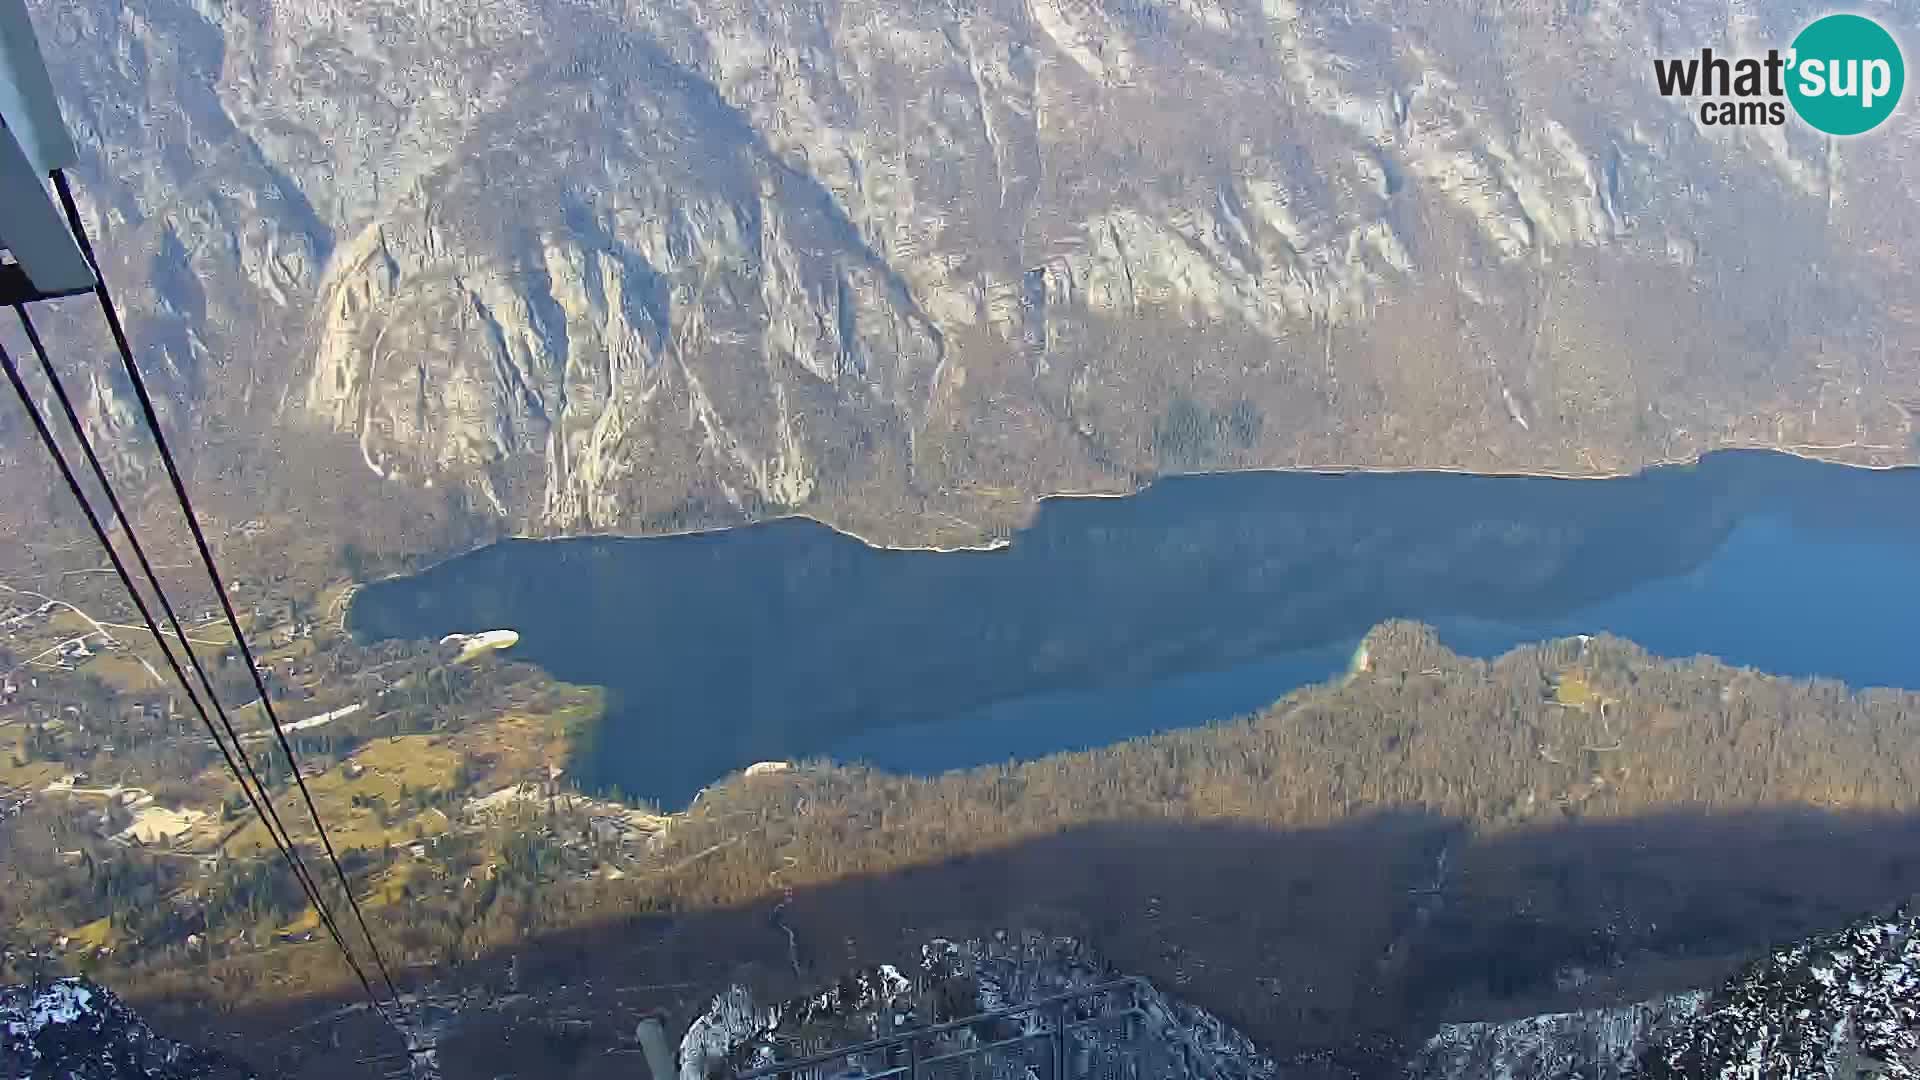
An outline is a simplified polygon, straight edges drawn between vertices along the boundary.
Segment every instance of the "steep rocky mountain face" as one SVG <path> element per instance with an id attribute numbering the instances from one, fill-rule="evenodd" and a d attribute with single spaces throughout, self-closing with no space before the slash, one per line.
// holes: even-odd
<path id="1" fill-rule="evenodd" d="M 1771 445 L 1875 464 L 1913 459 L 1910 391 L 1920 371 L 1904 256 L 1920 227 L 1920 208 L 1884 195 L 1920 180 L 1910 109 L 1870 136 L 1836 142 L 1801 128 L 1712 128 L 1654 89 L 1653 57 L 1783 46 L 1816 11 L 1803 3 L 1582 2 L 1429 4 L 1376 0 L 823 0 L 527 0 L 483 5 L 382 0 L 36 0 L 30 6 L 82 152 L 83 207 L 184 441 L 201 441 L 206 475 L 250 454 L 267 463 L 269 486 L 296 493 L 344 484 L 426 490 L 520 532 L 641 531 L 802 511 L 889 541 L 978 540 L 1050 489 L 1126 489 L 1158 470 L 1257 466 L 1422 466 L 1603 473 L 1729 445 Z M 132 438 L 126 392 L 100 368 L 84 395 L 97 430 Z M 72 307 L 59 322 L 72 343 L 98 340 L 88 312 Z"/>
<path id="2" fill-rule="evenodd" d="M 249 1080 L 254 1073 L 223 1056 L 157 1036 L 138 1015 L 105 988 L 87 979 L 77 977 L 37 986 L 16 985 L 0 987 L 0 1078 L 60 1078 L 64 1080 Z"/>

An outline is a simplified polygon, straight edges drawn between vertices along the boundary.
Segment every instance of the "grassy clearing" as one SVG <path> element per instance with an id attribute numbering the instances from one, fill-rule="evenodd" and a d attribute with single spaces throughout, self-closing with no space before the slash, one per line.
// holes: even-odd
<path id="1" fill-rule="evenodd" d="M 416 812 L 402 800 L 414 791 L 439 792 L 452 788 L 462 754 L 440 737 L 420 735 L 377 740 L 364 746 L 347 760 L 362 771 L 358 777 L 349 777 L 349 768 L 344 764 L 306 782 L 336 848 L 344 852 L 353 848 L 378 849 L 447 831 L 447 818 L 435 811 Z M 236 854 L 252 854 L 267 848 L 269 843 L 264 827 L 257 820 L 249 822 L 227 841 L 227 851 Z M 311 825 L 303 809 L 284 815 L 297 838 L 311 834 Z M 299 804 L 282 796 L 275 801 L 283 806 Z"/>
<path id="2" fill-rule="evenodd" d="M 49 613 L 47 626 L 57 641 L 95 633 L 95 628 L 93 624 L 69 608 L 57 607 Z"/>
<path id="3" fill-rule="evenodd" d="M 308 657 L 316 652 L 316 643 L 310 638 L 299 638 L 289 644 L 273 649 L 258 656 L 258 660 L 264 664 L 271 665 Z M 279 634 L 282 628 L 275 628 L 272 633 Z"/>
<path id="4" fill-rule="evenodd" d="M 99 679 L 116 690 L 127 693 L 139 693 L 149 691 L 160 685 L 131 650 L 127 652 L 100 655 L 87 662 L 81 670 Z M 150 660 L 157 670 L 164 670 L 163 660 L 155 650 Z M 144 656 L 148 654 L 143 651 L 138 654 Z"/>
<path id="5" fill-rule="evenodd" d="M 368 770 L 359 780 L 351 782 L 363 793 L 391 793 L 397 798 L 398 787 L 403 784 L 411 788 L 445 789 L 451 785 L 459 762 L 459 751 L 441 736 L 413 735 L 379 739 L 360 748 L 350 760 Z"/>
<path id="6" fill-rule="evenodd" d="M 75 948 L 95 949 L 117 945 L 118 937 L 108 917 L 102 917 L 91 922 L 75 928 L 69 932 L 69 946 Z"/>
<path id="7" fill-rule="evenodd" d="M 414 861 L 402 861 L 397 863 L 378 879 L 369 895 L 365 899 L 365 906 L 376 908 L 396 906 L 408 901 L 408 886 L 417 881 L 435 876 L 439 872 L 432 864 Z"/>
<path id="8" fill-rule="evenodd" d="M 378 877 L 367 894 L 360 897 L 363 908 L 373 910 L 401 905 L 409 899 L 407 884 L 432 873 L 427 865 L 410 860 L 394 863 L 391 869 Z M 293 920 L 278 928 L 277 933 L 293 935 L 319 931 L 322 925 L 314 908 L 308 906 Z"/>
<path id="9" fill-rule="evenodd" d="M 598 718 L 603 708 L 601 693 L 593 688 L 571 687 L 564 689 L 560 706 L 544 713 L 510 709 L 496 718 L 474 725 L 455 737 L 461 748 L 491 762 L 488 783 L 502 783 L 510 780 L 543 779 L 549 767 L 564 767 L 582 727 Z"/>
<path id="10" fill-rule="evenodd" d="M 279 928 L 278 932 L 288 934 L 297 934 L 319 930 L 322 926 L 315 908 L 309 907 L 302 911 L 300 915 L 290 922 Z"/>
<path id="11" fill-rule="evenodd" d="M 59 763 L 43 761 L 25 761 L 26 725 L 15 723 L 0 728 L 0 785 L 35 790 L 42 788 L 66 773 L 67 768 Z"/>
<path id="12" fill-rule="evenodd" d="M 1581 673 L 1574 671 L 1568 671 L 1562 673 L 1556 684 L 1554 700 L 1562 705 L 1579 708 L 1586 708 L 1595 698 L 1594 693 L 1589 683 Z"/>

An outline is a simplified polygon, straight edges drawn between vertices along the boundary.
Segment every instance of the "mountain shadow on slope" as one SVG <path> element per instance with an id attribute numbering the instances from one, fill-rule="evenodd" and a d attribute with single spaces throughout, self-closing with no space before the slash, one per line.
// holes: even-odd
<path id="1" fill-rule="evenodd" d="M 1920 892 L 1920 817 L 1786 807 L 1715 814 L 1681 809 L 1617 820 L 1583 821 L 1474 835 L 1454 820 L 1418 812 L 1364 813 L 1321 828 L 1275 829 L 1220 822 L 1108 821 L 903 869 L 796 888 L 784 907 L 777 887 L 751 903 L 704 910 L 623 914 L 607 900 L 560 914 L 581 921 L 440 972 L 442 992 L 466 997 L 439 1040 L 445 1077 L 490 1077 L 515 1071 L 567 1078 L 629 1076 L 639 1058 L 623 1055 L 639 1012 L 661 1009 L 676 1034 L 728 984 L 744 981 L 765 1001 L 805 992 L 847 969 L 912 954 L 930 936 L 973 937 L 1014 926 L 1084 939 L 1114 964 L 1223 1017 L 1303 1078 L 1393 1075 L 1442 1021 L 1511 1019 L 1547 1012 L 1636 1001 L 1715 984 L 1760 950 L 1848 923 Z M 149 1008 L 172 1029 L 252 1033 L 287 1077 L 326 1077 L 381 1035 L 363 1016 L 283 1034 L 339 1004 L 315 999 L 208 1018 L 179 1000 Z M 740 843 L 725 854 L 774 866 L 780 849 Z M 702 875 L 735 873 L 731 863 L 687 868 Z M 807 861 L 828 855 L 797 848 Z"/>

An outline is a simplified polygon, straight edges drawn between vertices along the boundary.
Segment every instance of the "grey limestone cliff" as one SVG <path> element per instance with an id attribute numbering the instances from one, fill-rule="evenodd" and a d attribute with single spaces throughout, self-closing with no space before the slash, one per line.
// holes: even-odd
<path id="1" fill-rule="evenodd" d="M 1729 445 L 1771 445 L 1875 464 L 1910 460 L 1915 326 L 1900 297 L 1920 209 L 1874 193 L 1907 188 L 1919 166 L 1910 122 L 1839 143 L 1796 126 L 1718 130 L 1655 91 L 1651 60 L 1711 44 L 1728 50 L 1784 43 L 1813 8 L 1623 0 L 1537 6 L 1271 0 L 850 0 L 800 5 L 721 0 L 464 3 L 314 0 L 36 0 L 30 5 L 84 157 L 78 187 L 135 330 L 186 438 L 228 430 L 214 458 L 273 444 L 279 483 L 431 486 L 520 532 L 630 530 L 803 511 L 897 541 L 984 535 L 1037 492 L 1123 488 L 1160 469 L 1300 465 L 1607 472 Z M 84 395 L 97 430 L 130 438 L 125 389 L 99 370 Z M 320 475 L 299 449 L 333 443 L 357 448 L 340 475 Z M 98 340 L 77 310 L 66 341 Z"/>

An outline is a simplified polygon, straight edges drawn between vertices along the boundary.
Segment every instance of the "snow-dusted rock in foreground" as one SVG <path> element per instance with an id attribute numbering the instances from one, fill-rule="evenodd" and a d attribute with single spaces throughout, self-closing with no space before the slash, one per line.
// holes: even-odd
<path id="1" fill-rule="evenodd" d="M 685 1034 L 680 1049 L 680 1080 L 703 1080 L 730 1070 L 763 1066 L 829 1047 L 846 1045 L 1044 999 L 1120 977 L 1073 939 L 1004 935 L 961 943 L 939 939 L 927 944 L 912 977 L 889 964 L 858 971 L 818 994 L 777 1005 L 757 1007 L 746 989 L 736 986 L 721 994 Z M 1123 1062 L 1130 1075 L 1171 1080 L 1267 1080 L 1278 1075 L 1276 1065 L 1245 1037 L 1218 1018 L 1142 983 L 1136 1001 L 1141 1013 L 1130 1029 L 1116 1014 L 1126 1004 L 1116 995 L 1075 1010 L 1077 1021 L 1110 1014 L 1114 1019 L 1075 1028 L 1069 1035 L 1070 1075 L 1114 1075 Z M 1027 1014 L 941 1034 L 925 1054 L 933 1056 L 1052 1028 L 1053 1017 Z M 982 1072 L 995 1078 L 1026 1076 L 1025 1064 L 1011 1053 L 983 1059 Z M 876 1054 L 873 1061 L 848 1062 L 855 1071 L 883 1068 Z"/>
<path id="2" fill-rule="evenodd" d="M 1506 1080 L 1606 1080 L 1623 1077 L 1663 1080 L 1789 1080 L 1817 1077 L 1920 1077 L 1920 916 L 1909 910 L 1888 918 L 1868 918 L 1842 930 L 1783 946 L 1749 965 L 1716 991 L 1678 995 L 1646 1004 L 1530 1018 L 1510 1023 L 1447 1025 L 1421 1048 L 1407 1070 L 1414 1080 L 1461 1080 L 1484 1077 Z"/>
<path id="3" fill-rule="evenodd" d="M 146 1023 L 108 990 L 82 977 L 36 987 L 21 985 L 0 987 L 0 1080 L 33 1077 L 55 1077 L 68 1080 L 239 1080 L 254 1074 L 224 1056 L 156 1036 Z"/>
<path id="4" fill-rule="evenodd" d="M 1644 1074 L 1650 1078 L 1770 1078 L 1879 1076 L 1893 1078 L 1920 1077 L 1920 915 L 1910 909 L 1886 919 L 1866 919 L 1840 931 L 1782 947 L 1743 970 L 1714 995 L 1700 1015 L 1671 1035 L 1645 1060 Z"/>
<path id="5" fill-rule="evenodd" d="M 1481 1077 L 1502 1080 L 1545 1080 L 1549 1079 L 1614 1080 L 1631 1076 L 1648 1050 L 1699 1013 L 1708 998 L 1704 993 L 1687 993 L 1656 1002 L 1577 1012 L 1540 1015 L 1508 1023 L 1470 1023 L 1445 1025 L 1418 1052 L 1408 1070 L 1411 1080 L 1447 1080 Z"/>
<path id="6" fill-rule="evenodd" d="M 1796 1080 L 1817 1077 L 1920 1078 L 1920 915 L 1907 910 L 1778 948 L 1713 990 L 1682 993 L 1646 1003 L 1532 1017 L 1510 1023 L 1447 1024 L 1415 1051 L 1403 1073 L 1410 1080 Z M 733 986 L 690 1026 L 680 1047 L 680 1080 L 700 1080 L 1042 999 L 1115 979 L 1119 975 L 1072 939 L 999 935 L 989 941 L 931 942 L 910 974 L 886 965 L 855 972 L 824 992 L 776 1005 L 757 1006 L 748 990 Z M 1274 1080 L 1341 1073 L 1324 1054 L 1277 1062 L 1227 1023 L 1142 982 L 1135 1023 L 1098 1023 L 1075 1029 L 1069 1036 L 1065 1079 L 1123 1075 L 1143 1080 Z M 921 1047 L 922 1059 L 1051 1028 L 1052 1016 L 1018 1016 L 942 1034 Z M 995 1080 L 1021 1080 L 1027 1063 L 1008 1055 L 990 1059 L 976 1071 Z M 871 1053 L 843 1063 L 849 1075 L 870 1074 L 902 1062 Z M 1090 1019 L 1101 1009 L 1077 1010 L 1074 1019 Z"/>

